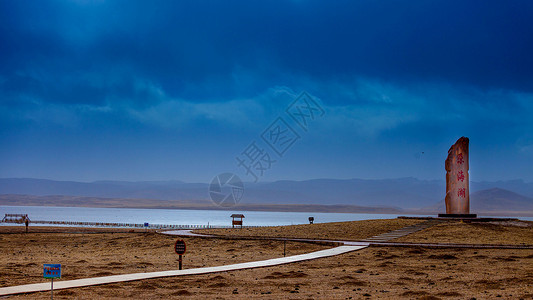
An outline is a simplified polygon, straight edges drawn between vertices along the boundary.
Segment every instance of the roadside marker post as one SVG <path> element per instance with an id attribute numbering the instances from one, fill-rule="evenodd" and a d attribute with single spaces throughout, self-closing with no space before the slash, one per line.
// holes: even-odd
<path id="1" fill-rule="evenodd" d="M 61 264 L 43 264 L 43 277 L 46 278 L 50 278 L 51 280 L 51 299 L 53 299 L 53 279 L 56 278 L 61 278 Z"/>
<path id="2" fill-rule="evenodd" d="M 182 240 L 177 240 L 175 244 L 175 251 L 179 256 L 179 270 L 182 270 L 182 256 L 186 251 L 186 245 L 184 241 Z"/>

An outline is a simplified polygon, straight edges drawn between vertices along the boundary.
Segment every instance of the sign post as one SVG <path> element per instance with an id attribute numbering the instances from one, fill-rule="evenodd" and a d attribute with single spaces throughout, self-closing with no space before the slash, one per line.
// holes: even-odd
<path id="1" fill-rule="evenodd" d="M 53 299 L 53 279 L 56 278 L 61 278 L 61 264 L 44 264 L 43 267 L 43 277 L 46 278 L 51 278 L 51 299 Z"/>
<path id="2" fill-rule="evenodd" d="M 184 241 L 182 240 L 177 240 L 175 244 L 175 251 L 179 256 L 179 270 L 182 270 L 182 256 L 186 251 L 186 245 Z"/>

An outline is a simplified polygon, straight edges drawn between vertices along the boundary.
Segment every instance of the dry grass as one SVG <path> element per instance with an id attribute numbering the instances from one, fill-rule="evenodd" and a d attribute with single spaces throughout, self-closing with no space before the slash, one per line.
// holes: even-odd
<path id="1" fill-rule="evenodd" d="M 405 219 L 384 219 L 382 220 L 371 220 L 314 224 L 269 227 L 249 228 L 215 229 L 196 230 L 195 233 L 209 234 L 227 236 L 269 237 L 280 237 L 297 238 L 320 239 L 350 240 L 355 241 L 367 238 L 417 223 L 422 222 L 421 220 Z"/>
<path id="2" fill-rule="evenodd" d="M 522 221 L 518 222 L 474 222 L 470 223 L 460 222 L 447 222 L 413 234 L 394 240 L 395 242 L 446 243 L 483 244 L 499 244 L 522 245 L 533 245 L 533 222 Z"/>
<path id="3" fill-rule="evenodd" d="M 159 271 L 177 269 L 177 256 L 174 252 L 175 237 L 158 234 L 153 231 L 147 232 L 127 232 L 123 230 L 113 233 L 108 230 L 103 233 L 89 233 L 91 229 L 66 228 L 32 229 L 42 231 L 51 231 L 55 233 L 12 233 L 14 228 L 0 227 L 0 272 L 0 286 L 6 286 L 49 281 L 43 278 L 43 263 L 62 263 L 62 280 L 132 273 Z M 222 265 L 280 257 L 283 253 L 283 242 L 275 241 L 243 241 L 216 239 L 184 238 L 187 244 L 187 251 L 184 256 L 184 268 L 192 268 Z M 288 242 L 285 250 L 290 255 L 305 253 L 326 248 L 325 246 L 304 243 Z M 22 226 L 14 230 L 21 232 Z"/>
<path id="4" fill-rule="evenodd" d="M 501 297 L 505 299 L 530 299 L 533 295 L 533 250 L 500 250 L 381 248 L 375 247 L 334 257 L 280 266 L 257 269 L 228 272 L 206 275 L 154 279 L 59 291 L 54 295 L 59 299 L 217 299 L 349 299 L 398 299 L 495 299 Z M 49 299 L 49 293 L 36 293 L 31 295 L 31 299 Z M 11 299 L 26 299 L 28 296 L 16 296 Z"/>
<path id="5" fill-rule="evenodd" d="M 286 299 L 418 299 L 496 299 L 533 299 L 533 250 L 467 249 L 447 249 L 370 247 L 366 249 L 333 257 L 273 267 L 219 273 L 215 274 L 154 279 L 58 291 L 53 295 L 57 299 Z M 19 234 L 0 234 L 2 286 L 42 281 L 42 263 L 63 263 L 65 279 L 93 276 L 103 271 L 115 274 L 173 269 L 176 263 L 176 255 L 171 251 L 175 238 L 150 233 L 107 233 L 92 234 L 45 233 Z M 227 264 L 282 256 L 283 243 L 257 240 L 224 240 L 191 238 L 186 240 L 188 247 L 184 264 L 186 268 Z M 347 235 L 356 239 L 378 234 L 388 226 L 398 227 L 398 222 L 378 220 L 374 222 L 354 222 L 360 230 L 355 234 L 336 229 L 338 225 L 320 224 L 302 226 L 314 234 L 310 237 L 340 238 Z M 492 236 L 505 233 L 518 243 L 528 240 L 531 227 L 524 231 L 507 228 L 504 224 L 490 224 L 486 227 L 451 223 L 439 226 L 447 226 L 460 235 L 478 234 L 473 240 L 483 243 L 494 241 Z M 292 255 L 325 248 L 321 246 L 301 243 L 287 243 L 288 253 Z M 443 228 L 434 228 L 416 234 L 426 235 L 426 242 L 441 241 Z M 49 299 L 50 293 L 12 296 L 10 299 Z M 363 223 L 383 226 L 377 233 Z M 466 242 L 459 239 L 446 242 Z M 283 234 L 272 230 L 270 234 Z"/>

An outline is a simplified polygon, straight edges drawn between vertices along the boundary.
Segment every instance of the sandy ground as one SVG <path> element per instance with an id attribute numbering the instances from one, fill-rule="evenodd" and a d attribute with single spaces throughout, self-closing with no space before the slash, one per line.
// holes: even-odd
<path id="1" fill-rule="evenodd" d="M 350 222 L 341 222 L 284 226 L 268 227 L 248 228 L 216 229 L 198 230 L 193 232 L 201 233 L 228 236 L 276 237 L 302 238 L 315 239 L 329 239 L 348 240 L 355 241 L 384 233 L 407 226 L 422 222 L 425 220 L 401 219 L 386 219 L 384 220 L 370 220 Z"/>
<path id="2" fill-rule="evenodd" d="M 41 229 L 34 226 L 28 234 L 15 232 L 22 232 L 21 228 L 12 228 L 0 227 L 0 275 L 0 286 L 6 286 L 49 281 L 42 277 L 42 265 L 48 263 L 62 263 L 62 280 L 131 273 L 160 271 L 177 269 L 178 257 L 173 250 L 176 237 L 159 234 L 154 231 L 139 230 L 134 232 L 126 230 L 95 230 L 96 233 L 90 233 L 90 229 L 68 228 L 57 228 Z M 185 268 L 207 267 L 274 258 L 283 256 L 283 242 L 275 241 L 247 241 L 195 238 L 183 238 L 187 245 L 187 251 L 183 257 Z M 299 254 L 328 248 L 325 246 L 307 243 L 286 242 L 285 249 L 287 255 Z"/>
<path id="3" fill-rule="evenodd" d="M 510 221 L 506 222 L 474 222 L 470 223 L 464 222 L 448 222 L 434 226 L 426 230 L 422 231 L 394 240 L 398 242 L 409 242 L 426 243 L 430 242 L 447 243 L 482 244 L 498 244 L 521 245 L 533 245 L 533 222 L 521 221 Z"/>
<path id="4" fill-rule="evenodd" d="M 372 247 L 363 250 L 334 257 L 274 267 L 183 277 L 163 278 L 58 291 L 53 294 L 56 299 L 183 299 L 356 299 L 398 298 L 413 299 L 533 299 L 533 250 L 465 249 L 439 249 L 396 247 Z M 68 229 L 55 229 L 56 233 L 14 233 L 24 229 L 0 227 L 0 246 L 1 286 L 47 281 L 42 278 L 42 263 L 63 263 L 65 279 L 126 273 L 167 270 L 176 265 L 177 257 L 171 250 L 176 238 L 145 232 L 90 233 L 68 228 L 79 233 L 56 232 Z M 251 240 L 242 241 L 193 238 L 186 238 L 188 248 L 184 264 L 185 268 L 220 265 L 283 256 L 283 242 Z M 509 229 L 505 224 L 474 225 L 473 229 L 465 225 L 452 223 L 454 230 L 465 235 L 475 232 L 478 236 L 475 240 L 486 243 L 503 232 L 517 243 L 522 243 L 520 239 L 533 236 L 532 227 L 516 227 L 524 230 Z M 322 249 L 327 247 L 305 243 L 287 243 L 287 254 L 291 255 Z M 374 221 L 359 221 L 344 225 L 358 228 L 357 235 L 368 237 L 375 234 Z M 413 235 L 413 240 L 427 238 L 426 242 L 433 242 L 431 231 L 435 230 L 435 241 L 441 238 L 443 229 L 435 227 Z M 9 299 L 49 299 L 50 293 L 35 293 L 30 295 L 13 296 Z M 336 227 L 328 224 L 313 224 L 313 230 L 321 233 L 336 232 Z M 259 228 L 277 233 L 274 228 Z M 392 227 L 398 226 L 395 220 L 390 222 Z M 387 221 L 380 221 L 385 229 Z"/>

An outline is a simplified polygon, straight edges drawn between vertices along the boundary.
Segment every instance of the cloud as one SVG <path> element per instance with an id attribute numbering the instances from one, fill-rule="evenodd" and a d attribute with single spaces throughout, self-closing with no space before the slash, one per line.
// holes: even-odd
<path id="1" fill-rule="evenodd" d="M 533 26 L 533 1 L 513 1 L 513 5 L 496 1 L 412 1 L 408 3 L 392 1 L 283 1 L 253 2 L 247 1 L 205 2 L 160 1 L 153 3 L 132 0 L 126 3 L 119 1 L 45 1 L 38 6 L 22 1 L 0 1 L 0 131 L 9 132 L 11 137 L 24 136 L 24 128 L 32 129 L 26 140 L 46 135 L 55 136 L 57 128 L 67 128 L 65 135 L 91 139 L 104 130 L 109 136 L 127 136 L 135 142 L 139 130 L 148 136 L 160 136 L 185 129 L 197 136 L 204 135 L 207 145 L 213 136 L 246 132 L 258 134 L 285 110 L 294 97 L 305 91 L 319 99 L 327 113 L 305 137 L 325 141 L 325 145 L 342 144 L 343 149 L 363 142 L 366 149 L 376 149 L 385 145 L 405 149 L 406 141 L 420 141 L 430 145 L 462 135 L 474 136 L 486 148 L 498 143 L 515 146 L 507 155 L 530 151 L 533 114 Z M 193 148 L 197 145 L 184 143 L 183 148 Z M 1 142 L 7 144 L 13 141 L 6 137 Z M 324 147 L 317 145 L 315 150 L 318 154 Z M 71 137 L 65 143 L 78 142 Z"/>
<path id="2" fill-rule="evenodd" d="M 162 96 L 165 100 L 146 108 L 137 109 L 135 108 L 126 108 L 128 114 L 138 121 L 149 125 L 166 128 L 179 128 L 194 125 L 195 123 L 207 121 L 222 126 L 228 126 L 238 128 L 258 128 L 265 125 L 276 113 L 281 111 L 295 98 L 295 93 L 290 89 L 286 87 L 272 87 L 254 97 L 247 98 L 227 99 L 222 100 L 216 98 L 211 101 L 205 101 L 198 102 L 188 99 L 171 98 L 163 94 Z"/>
<path id="3" fill-rule="evenodd" d="M 13 74 L 18 71 L 46 70 L 49 76 L 61 78 L 81 72 L 111 73 L 117 68 L 127 68 L 136 75 L 159 83 L 171 97 L 191 98 L 182 87 L 199 85 L 217 78 L 230 78 L 236 67 L 256 70 L 256 75 L 283 78 L 286 73 L 305 75 L 320 81 L 335 80 L 356 76 L 411 83 L 421 80 L 439 81 L 489 88 L 513 89 L 530 92 L 533 79 L 533 59 L 529 53 L 533 50 L 532 4 L 528 1 L 515 1 L 514 6 L 495 1 L 472 2 L 454 1 L 417 1 L 408 3 L 363 1 L 305 2 L 270 1 L 266 3 L 233 2 L 229 4 L 213 2 L 209 5 L 160 0 L 156 6 L 140 1 L 129 1 L 126 7 L 120 2 L 48 2 L 38 7 L 12 1 L 2 3 L 2 29 L 0 35 L 3 56 L 0 60 L 4 74 Z M 233 87 L 212 87 L 209 97 L 221 93 L 230 98 L 241 96 Z M 51 72 L 64 74 L 54 76 Z M 88 88 L 87 93 L 96 92 Z"/>
<path id="4" fill-rule="evenodd" d="M 22 119 L 63 124 L 78 124 L 77 120 L 96 120 L 114 115 L 138 123 L 163 128 L 182 128 L 201 122 L 209 122 L 220 125 L 247 128 L 264 126 L 277 114 L 283 113 L 285 108 L 296 96 L 305 91 L 320 99 L 329 115 L 324 121 L 324 126 L 337 130 L 351 131 L 362 137 L 377 137 L 384 133 L 412 124 L 469 128 L 483 126 L 491 127 L 503 124 L 510 127 L 533 128 L 529 117 L 533 110 L 531 93 L 499 89 L 481 89 L 469 86 L 454 85 L 444 82 L 419 82 L 415 84 L 404 84 L 372 78 L 357 77 L 349 80 L 321 81 L 305 75 L 285 74 L 293 85 L 287 86 L 268 86 L 270 78 L 262 76 L 253 76 L 253 70 L 239 68 L 234 70 L 231 81 L 235 89 L 245 89 L 247 85 L 255 88 L 249 91 L 252 96 L 229 97 L 201 93 L 204 86 L 197 85 L 199 97 L 192 93 L 189 98 L 172 96 L 161 84 L 148 78 L 137 78 L 123 70 L 117 70 L 111 74 L 101 73 L 82 74 L 78 77 L 57 79 L 66 88 L 59 95 L 68 95 L 73 98 L 54 98 L 54 92 L 40 93 L 38 89 L 26 88 L 18 94 L 5 89 L 3 93 L 14 97 L 3 97 L 2 102 L 5 110 L 18 111 L 15 115 Z M 88 88 L 76 88 L 82 81 L 99 92 L 83 93 Z M 218 86 L 228 83 L 223 77 L 220 81 L 212 80 L 206 86 Z M 34 76 L 33 82 L 41 80 L 53 86 L 55 80 Z M 3 86 L 13 87 L 4 79 Z M 49 86 L 43 82 L 36 86 Z M 267 87 L 261 91 L 258 87 Z"/>
<path id="5" fill-rule="evenodd" d="M 171 96 L 157 84 L 147 80 L 136 79 L 126 84 L 119 82 L 119 86 L 102 87 L 102 99 L 96 99 L 79 97 L 77 92 L 69 93 L 74 99 L 50 101 L 45 94 L 27 90 L 24 94 L 16 94 L 11 97 L 4 97 L 0 104 L 0 112 L 4 117 L 4 121 L 25 122 L 62 125 L 73 128 L 82 124 L 89 125 L 114 117 L 157 128 L 174 129 L 193 126 L 197 123 L 207 121 L 220 126 L 247 127 L 263 126 L 275 113 L 281 112 L 292 100 L 297 93 L 286 87 L 276 86 L 269 88 L 253 97 L 245 97 L 232 99 L 216 97 L 202 100 L 177 98 Z"/>
<path id="6" fill-rule="evenodd" d="M 346 131 L 351 131 L 361 137 L 374 138 L 393 132 L 401 136 L 411 136 L 409 131 L 439 127 L 460 132 L 468 132 L 476 134 L 485 133 L 488 139 L 492 133 L 492 138 L 497 139 L 506 135 L 505 140 L 513 136 L 515 143 L 517 138 L 524 135 L 529 131 L 533 131 L 533 122 L 530 116 L 533 112 L 531 99 L 533 93 L 521 93 L 510 90 L 492 89 L 486 90 L 470 87 L 455 86 L 445 83 L 437 83 L 421 82 L 416 85 L 399 85 L 374 79 L 365 79 L 359 78 L 351 83 L 335 84 L 331 87 L 320 86 L 317 90 L 328 91 L 328 94 L 320 94 L 328 112 L 329 126 L 338 129 L 342 128 Z M 354 100 L 328 101 L 330 99 L 350 97 Z"/>

